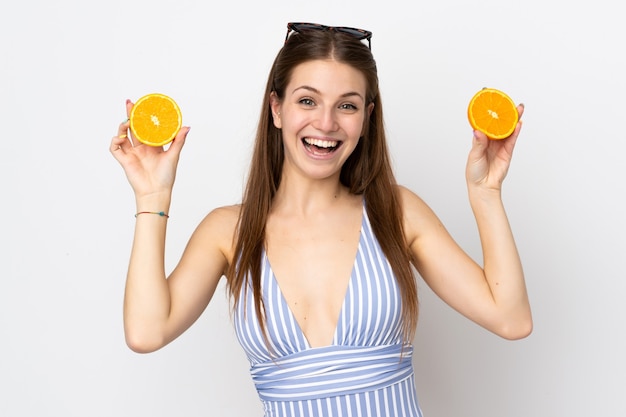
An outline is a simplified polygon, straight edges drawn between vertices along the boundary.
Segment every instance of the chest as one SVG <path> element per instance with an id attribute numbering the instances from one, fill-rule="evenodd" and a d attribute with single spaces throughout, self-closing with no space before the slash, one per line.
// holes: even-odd
<path id="1" fill-rule="evenodd" d="M 310 348 L 329 345 L 358 346 L 373 346 L 396 343 L 401 340 L 401 298 L 393 272 L 377 241 L 366 218 L 364 218 L 356 252 L 352 257 L 346 273 L 328 272 L 329 276 L 345 278 L 344 287 L 338 286 L 331 290 L 334 284 L 327 282 L 324 290 L 319 289 L 318 284 L 297 280 L 280 280 L 266 252 L 263 257 L 261 279 L 262 296 L 267 314 L 267 334 L 274 353 L 270 353 L 262 337 L 255 311 L 255 303 L 251 291 L 244 293 L 245 301 L 239 304 L 235 314 L 235 324 L 240 341 L 252 363 L 262 362 L 271 359 L 273 355 L 284 356 Z M 294 270 L 309 278 L 323 275 L 313 267 L 313 271 Z M 278 262 L 278 271 L 286 271 Z"/>
<path id="2" fill-rule="evenodd" d="M 322 225 L 312 227 L 293 229 L 286 228 L 269 236 L 266 250 L 273 271 L 284 292 L 289 291 L 297 298 L 305 298 L 317 289 L 332 293 L 336 290 L 345 289 L 354 263 L 360 236 L 360 221 L 349 226 L 343 225 L 330 226 Z"/>
<path id="3" fill-rule="evenodd" d="M 322 219 L 315 221 L 293 221 L 273 222 L 267 231 L 266 253 L 273 275 L 288 306 L 303 332 L 312 345 L 325 345 L 330 343 L 345 296 L 357 254 L 361 232 L 362 219 L 360 214 L 342 219 L 338 217 Z"/>

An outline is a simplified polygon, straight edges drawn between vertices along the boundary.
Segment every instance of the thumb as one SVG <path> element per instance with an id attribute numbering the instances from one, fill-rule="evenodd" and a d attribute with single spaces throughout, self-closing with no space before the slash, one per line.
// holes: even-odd
<path id="1" fill-rule="evenodd" d="M 473 137 L 471 153 L 478 153 L 482 154 L 487 147 L 489 142 L 489 139 L 484 133 L 474 129 L 473 133 Z"/>
<path id="2" fill-rule="evenodd" d="M 480 145 L 484 145 L 483 146 L 487 144 L 489 139 L 488 138 L 484 133 L 478 130 L 474 130 L 473 133 L 474 144 Z"/>

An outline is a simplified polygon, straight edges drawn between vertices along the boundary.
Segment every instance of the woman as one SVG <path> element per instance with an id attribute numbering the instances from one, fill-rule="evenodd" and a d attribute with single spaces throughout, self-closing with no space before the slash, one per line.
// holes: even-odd
<path id="1" fill-rule="evenodd" d="M 417 195 L 395 183 L 387 148 L 376 66 L 370 50 L 371 33 L 358 29 L 290 22 L 285 44 L 278 54 L 269 75 L 247 185 L 241 205 L 213 209 L 197 227 L 174 271 L 167 277 L 163 266 L 167 216 L 155 214 L 168 212 L 179 154 L 190 128 L 183 127 L 168 150 L 144 146 L 127 136 L 129 124 L 122 122 L 110 150 L 123 167 L 135 193 L 138 213 L 125 293 L 124 320 L 127 343 L 136 352 L 154 352 L 180 335 L 198 318 L 211 299 L 221 277 L 225 276 L 233 302 L 235 330 L 251 364 L 251 373 L 267 416 L 376 416 L 421 416 L 414 385 L 411 344 L 418 316 L 417 287 L 410 265 L 445 302 L 474 322 L 507 339 L 523 338 L 531 332 L 532 322 L 521 264 L 501 199 L 501 188 L 521 126 L 506 140 L 492 141 L 475 131 L 466 171 L 470 202 L 476 218 L 484 254 L 484 267 L 479 266 L 457 245 L 428 206 Z M 127 101 L 128 114 L 133 104 Z"/>

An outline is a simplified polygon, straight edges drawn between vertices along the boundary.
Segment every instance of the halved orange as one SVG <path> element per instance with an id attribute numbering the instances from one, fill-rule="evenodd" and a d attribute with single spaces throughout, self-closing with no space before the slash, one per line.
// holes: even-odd
<path id="1" fill-rule="evenodd" d="M 504 139 L 511 135 L 515 129 L 519 119 L 519 115 L 515 104 L 509 96 L 500 90 L 489 88 L 484 88 L 473 96 L 468 107 L 468 118 L 473 129 L 483 132 L 489 139 Z"/>
<path id="2" fill-rule="evenodd" d="M 147 145 L 154 146 L 162 146 L 172 141 L 182 126 L 182 113 L 177 103 L 171 98 L 163 94 L 156 93 L 152 93 L 144 96 L 137 100 L 133 107 L 129 118 L 131 131 L 137 140 Z"/>

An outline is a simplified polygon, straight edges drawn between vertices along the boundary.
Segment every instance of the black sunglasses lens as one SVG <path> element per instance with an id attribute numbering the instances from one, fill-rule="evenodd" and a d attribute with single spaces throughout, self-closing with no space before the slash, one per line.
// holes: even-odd
<path id="1" fill-rule="evenodd" d="M 326 28 L 325 26 L 317 24 L 307 23 L 291 23 L 289 27 L 290 29 L 295 31 L 298 32 L 302 30 L 306 31 L 309 30 L 325 30 Z"/>
<path id="2" fill-rule="evenodd" d="M 298 32 L 312 30 L 319 30 L 323 31 L 330 30 L 340 32 L 346 34 L 355 38 L 359 40 L 367 39 L 368 43 L 368 47 L 372 48 L 371 47 L 371 41 L 372 33 L 368 31 L 360 29 L 348 27 L 339 27 L 327 26 L 319 24 L 298 22 L 298 23 L 292 22 L 287 24 L 287 34 L 285 39 L 285 43 L 289 37 L 291 31 Z"/>
<path id="3" fill-rule="evenodd" d="M 365 31 L 353 28 L 345 27 L 336 27 L 335 30 L 352 36 L 360 40 L 363 39 L 367 38 L 371 35 Z"/>

